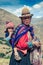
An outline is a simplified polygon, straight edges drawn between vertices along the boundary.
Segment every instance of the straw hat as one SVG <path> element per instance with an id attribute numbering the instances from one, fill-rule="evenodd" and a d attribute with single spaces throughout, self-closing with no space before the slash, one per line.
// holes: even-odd
<path id="1" fill-rule="evenodd" d="M 22 14 L 21 14 L 20 18 L 29 16 L 33 16 L 33 14 L 30 14 L 30 12 L 28 8 L 26 7 L 25 6 L 22 10 Z"/>

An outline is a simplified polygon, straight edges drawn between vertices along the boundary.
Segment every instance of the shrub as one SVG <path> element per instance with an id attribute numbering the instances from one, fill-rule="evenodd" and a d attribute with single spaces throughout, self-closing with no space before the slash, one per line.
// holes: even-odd
<path id="1" fill-rule="evenodd" d="M 0 53 L 0 57 L 4 57 L 6 55 L 4 53 Z"/>

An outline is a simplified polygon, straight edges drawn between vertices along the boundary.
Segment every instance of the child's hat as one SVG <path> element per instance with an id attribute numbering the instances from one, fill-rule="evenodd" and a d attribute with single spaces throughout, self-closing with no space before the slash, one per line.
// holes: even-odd
<path id="1" fill-rule="evenodd" d="M 15 28 L 14 27 L 14 23 L 12 22 L 8 22 L 7 20 L 6 24 L 6 28 L 11 27 Z"/>

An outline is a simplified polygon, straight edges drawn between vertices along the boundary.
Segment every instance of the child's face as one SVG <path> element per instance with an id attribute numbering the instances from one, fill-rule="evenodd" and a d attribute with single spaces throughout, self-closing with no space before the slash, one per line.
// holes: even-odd
<path id="1" fill-rule="evenodd" d="M 25 17 L 23 18 L 22 19 L 22 20 L 25 25 L 29 25 L 31 21 L 31 17 Z"/>
<path id="2" fill-rule="evenodd" d="M 9 27 L 8 30 L 8 32 L 13 32 L 14 28 Z"/>

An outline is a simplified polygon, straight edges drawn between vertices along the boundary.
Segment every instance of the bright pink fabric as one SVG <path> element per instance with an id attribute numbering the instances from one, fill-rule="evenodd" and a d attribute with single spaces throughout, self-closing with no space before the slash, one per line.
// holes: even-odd
<path id="1" fill-rule="evenodd" d="M 21 48 L 22 49 L 28 48 L 28 46 L 27 42 L 29 41 L 28 34 L 27 33 L 21 37 L 16 45 L 16 46 Z"/>
<path id="2" fill-rule="evenodd" d="M 12 22 L 10 22 L 6 24 L 6 28 L 10 27 L 14 27 L 14 23 Z"/>
<path id="3" fill-rule="evenodd" d="M 16 46 L 22 48 L 18 50 L 22 51 L 25 55 L 27 52 L 28 44 L 27 43 L 29 40 L 27 32 L 26 34 L 21 37 L 16 45 Z M 21 50 L 21 49 L 25 49 L 26 50 Z"/>

